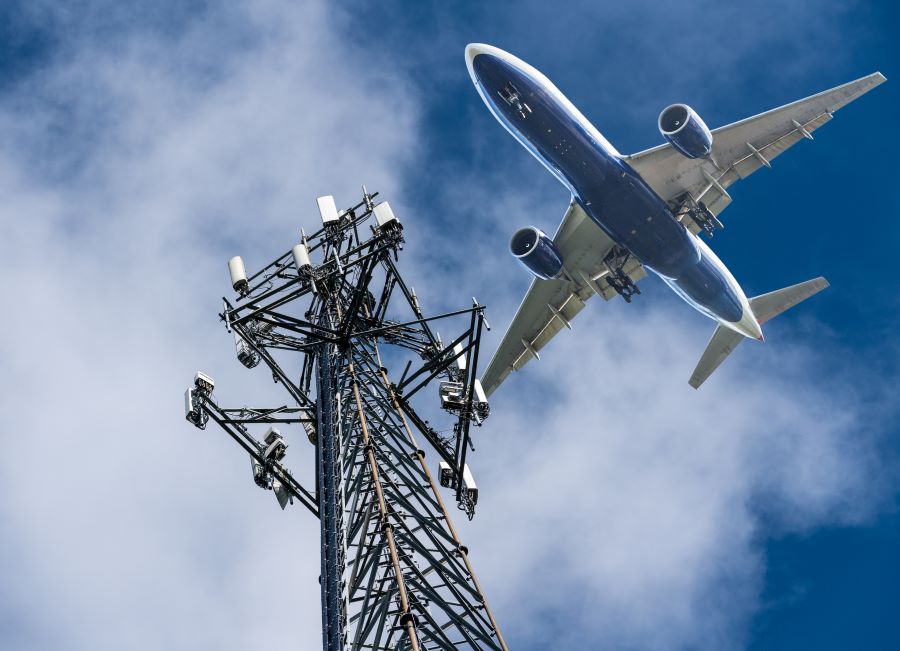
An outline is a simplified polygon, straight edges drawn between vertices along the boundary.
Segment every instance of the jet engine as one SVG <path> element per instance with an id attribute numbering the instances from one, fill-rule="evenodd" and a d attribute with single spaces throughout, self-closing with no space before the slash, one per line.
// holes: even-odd
<path id="1" fill-rule="evenodd" d="M 658 127 L 661 133 L 668 142 L 684 156 L 691 159 L 704 158 L 711 154 L 713 139 L 709 129 L 696 112 L 690 107 L 684 104 L 673 104 L 663 110 L 658 119 Z"/>
<path id="2" fill-rule="evenodd" d="M 563 270 L 563 257 L 550 238 L 538 228 L 531 226 L 519 230 L 513 236 L 510 242 L 510 253 L 531 273 L 538 278 L 546 280 L 560 277 Z"/>

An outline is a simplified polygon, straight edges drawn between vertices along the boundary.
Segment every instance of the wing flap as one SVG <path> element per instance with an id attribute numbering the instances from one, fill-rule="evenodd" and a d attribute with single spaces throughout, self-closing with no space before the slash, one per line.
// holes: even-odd
<path id="1" fill-rule="evenodd" d="M 559 305 L 555 305 L 552 301 L 548 303 L 548 319 L 546 323 L 538 332 L 530 343 L 535 350 L 540 350 L 561 330 L 565 327 L 571 328 L 571 323 L 575 316 L 584 308 L 585 304 L 575 292 L 570 292 Z M 573 288 L 565 288 L 569 290 Z"/>
<path id="2" fill-rule="evenodd" d="M 784 134 L 767 142 L 754 142 L 748 139 L 745 143 L 742 151 L 738 140 L 740 136 L 736 133 L 728 134 L 728 137 L 738 143 L 732 146 L 728 153 L 729 158 L 733 160 L 732 167 L 736 173 L 737 178 L 728 181 L 728 185 L 737 180 L 745 178 L 757 170 L 764 166 L 768 167 L 772 160 L 806 137 L 801 130 L 791 123 L 782 125 Z M 810 134 L 832 119 L 833 114 L 825 110 L 820 114 L 802 122 L 797 120 L 803 130 Z"/>

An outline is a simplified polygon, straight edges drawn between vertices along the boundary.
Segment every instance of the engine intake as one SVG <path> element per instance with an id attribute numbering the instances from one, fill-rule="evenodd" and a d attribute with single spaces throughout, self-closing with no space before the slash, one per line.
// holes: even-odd
<path id="1" fill-rule="evenodd" d="M 713 139 L 709 129 L 696 112 L 686 104 L 673 104 L 663 110 L 658 119 L 658 128 L 665 139 L 682 154 L 688 158 L 694 159 L 707 157 L 711 154 Z"/>
<path id="2" fill-rule="evenodd" d="M 538 278 L 546 280 L 557 278 L 561 276 L 563 268 L 563 257 L 550 238 L 539 229 L 532 226 L 521 229 L 514 234 L 510 242 L 510 252 L 528 271 Z"/>

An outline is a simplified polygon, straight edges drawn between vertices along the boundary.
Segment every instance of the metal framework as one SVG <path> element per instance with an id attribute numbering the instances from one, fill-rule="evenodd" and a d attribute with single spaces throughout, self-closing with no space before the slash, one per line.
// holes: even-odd
<path id="1" fill-rule="evenodd" d="M 452 489 L 458 506 L 472 518 L 478 493 L 465 459 L 473 448 L 469 427 L 481 424 L 490 411 L 475 375 L 485 309 L 474 300 L 470 308 L 430 317 L 423 315 L 417 296 L 400 275 L 395 262 L 404 242 L 402 228 L 387 203 L 376 204 L 364 188 L 363 202 L 338 213 L 330 196 L 318 199 L 323 227 L 288 251 L 248 278 L 240 258 L 229 261 L 232 283 L 240 297 L 233 303 L 226 299 L 220 316 L 234 336 L 238 359 L 249 368 L 265 364 L 292 404 L 273 408 L 223 408 L 214 400 L 212 379 L 200 372 L 185 395 L 187 419 L 202 429 L 211 418 L 249 454 L 256 484 L 274 491 L 282 508 L 296 500 L 319 518 L 321 533 L 321 583 L 323 648 L 327 651 L 356 650 L 507 649 L 446 507 L 419 440 L 427 442 L 440 458 L 439 484 Z M 315 484 L 304 487 L 283 464 L 288 443 L 275 425 L 292 425 L 315 445 Z M 440 406 L 453 417 L 452 427 L 442 434 L 416 412 L 409 401 L 439 377 Z M 432 327 L 440 318 L 463 325 L 462 332 L 445 345 Z M 393 360 L 407 360 L 399 382 L 391 382 L 381 354 Z M 408 312 L 408 319 L 389 320 L 399 306 Z M 269 425 L 258 438 L 251 431 Z"/>

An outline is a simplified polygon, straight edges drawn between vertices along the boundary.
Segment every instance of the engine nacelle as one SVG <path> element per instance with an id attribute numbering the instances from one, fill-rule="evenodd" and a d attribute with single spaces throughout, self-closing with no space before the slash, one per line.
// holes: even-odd
<path id="1" fill-rule="evenodd" d="M 690 107 L 684 104 L 673 104 L 662 111 L 658 119 L 658 126 L 661 133 L 668 142 L 683 155 L 692 159 L 708 157 L 711 153 L 713 140 L 710 130 L 696 112 Z"/>
<path id="2" fill-rule="evenodd" d="M 546 280 L 557 278 L 562 275 L 563 267 L 563 257 L 550 238 L 539 229 L 535 227 L 526 227 L 516 232 L 510 242 L 510 250 L 512 255 L 536 277 Z"/>

